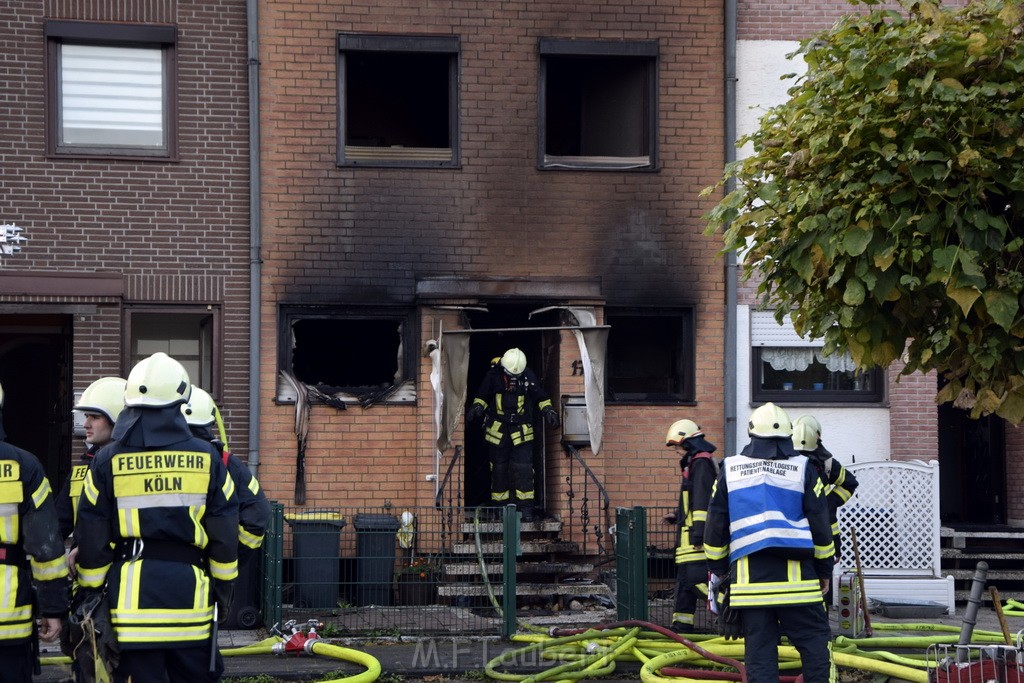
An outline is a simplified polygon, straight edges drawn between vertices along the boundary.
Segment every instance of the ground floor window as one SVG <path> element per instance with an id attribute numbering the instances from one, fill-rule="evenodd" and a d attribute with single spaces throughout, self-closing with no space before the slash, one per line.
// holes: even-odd
<path id="1" fill-rule="evenodd" d="M 693 401 L 695 393 L 694 372 L 695 363 L 694 352 L 693 308 L 606 308 L 606 322 L 610 327 L 607 351 L 607 401 L 612 402 L 657 403 L 679 403 Z"/>
<path id="2" fill-rule="evenodd" d="M 884 376 L 880 368 L 859 370 L 848 352 L 841 352 L 825 355 L 821 340 L 809 340 L 799 337 L 787 317 L 781 325 L 774 319 L 774 313 L 761 311 L 752 313 L 752 399 L 756 402 L 770 401 L 785 402 L 879 402 L 883 400 Z"/>
<path id="3" fill-rule="evenodd" d="M 216 383 L 218 359 L 215 349 L 219 348 L 217 318 L 218 308 L 204 306 L 200 308 L 178 307 L 132 307 L 127 310 L 126 330 L 129 337 L 126 372 L 138 362 L 154 353 L 163 352 L 180 362 L 185 368 L 192 383 L 217 396 L 219 388 Z"/>
<path id="4" fill-rule="evenodd" d="M 411 352 L 413 320 L 411 311 L 374 308 L 329 308 L 291 306 L 280 309 L 278 360 L 280 370 L 291 374 L 298 381 L 315 388 L 325 395 L 350 394 L 361 399 L 377 395 L 383 398 L 391 397 L 398 388 L 414 376 L 415 358 Z M 290 397 L 283 394 L 281 386 L 278 398 L 286 402 Z"/>

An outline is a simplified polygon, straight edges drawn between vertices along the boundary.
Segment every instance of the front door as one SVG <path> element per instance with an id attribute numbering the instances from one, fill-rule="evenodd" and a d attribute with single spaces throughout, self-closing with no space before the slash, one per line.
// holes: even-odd
<path id="1" fill-rule="evenodd" d="M 71 388 L 71 316 L 58 314 L 48 315 L 0 315 L 0 383 L 4 388 L 3 423 L 8 442 L 37 456 L 43 465 L 52 487 L 56 490 L 62 486 L 70 468 L 73 395 Z"/>
<path id="2" fill-rule="evenodd" d="M 542 304 L 490 304 L 487 312 L 474 312 L 469 316 L 473 329 L 494 329 L 494 333 L 478 333 L 470 336 L 469 365 L 467 372 L 467 409 L 471 405 L 484 376 L 494 360 L 499 358 L 510 348 L 516 347 L 524 351 L 529 366 L 546 390 L 551 393 L 551 383 L 545 368 L 545 340 L 552 338 L 538 330 L 531 330 L 529 326 L 557 325 L 555 314 L 543 314 L 530 317 L 528 313 Z M 464 499 L 466 507 L 490 504 L 490 469 L 487 444 L 483 437 L 483 430 L 478 422 L 474 424 L 466 424 L 465 482 Z M 535 414 L 534 426 L 536 431 L 533 458 L 536 506 L 544 508 L 546 455 L 543 422 L 539 414 Z"/>
<path id="3" fill-rule="evenodd" d="M 939 406 L 940 511 L 942 523 L 947 525 L 968 524 L 1004 524 L 1006 520 L 1004 421 L 996 416 L 987 416 L 976 420 L 971 419 L 967 411 L 954 407 L 950 402 Z"/>

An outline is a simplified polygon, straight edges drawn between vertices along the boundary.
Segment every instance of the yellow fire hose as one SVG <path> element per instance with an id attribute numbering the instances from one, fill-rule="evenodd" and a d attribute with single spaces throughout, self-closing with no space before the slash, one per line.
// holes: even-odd
<path id="1" fill-rule="evenodd" d="M 487 663 L 484 671 L 491 679 L 521 683 L 548 681 L 564 683 L 608 675 L 617 662 L 639 662 L 640 676 L 643 683 L 705 683 L 735 679 L 734 667 L 707 658 L 743 660 L 744 640 L 728 640 L 715 636 L 694 636 L 685 643 L 677 636 L 667 634 L 662 627 L 642 622 L 622 622 L 614 624 L 543 636 L 532 633 L 513 636 L 513 641 L 526 643 L 525 647 L 504 652 Z M 875 624 L 875 636 L 868 638 L 835 637 L 832 647 L 832 658 L 836 666 L 868 672 L 914 683 L 928 683 L 930 666 L 936 666 L 924 653 L 933 644 L 957 644 L 959 628 L 947 625 L 922 623 Z M 523 660 L 525 654 L 557 662 L 552 667 L 542 672 L 525 675 L 501 671 L 504 665 Z M 799 654 L 794 646 L 785 643 L 779 647 L 780 671 L 800 668 Z M 975 630 L 971 642 L 979 644 L 995 644 L 1004 641 L 1001 632 Z M 679 666 L 694 670 L 701 668 L 700 678 L 665 674 L 663 670 Z M 920 633 L 921 635 L 899 636 L 894 633 L 879 635 L 883 631 Z"/>
<path id="2" fill-rule="evenodd" d="M 373 683 L 381 676 L 381 665 L 375 657 L 366 653 L 332 644 L 319 639 L 308 640 L 307 650 L 310 654 L 319 655 L 333 659 L 348 662 L 364 667 L 366 670 L 354 675 L 330 680 L 323 683 Z M 271 637 L 260 642 L 236 648 L 221 649 L 221 655 L 225 657 L 274 654 L 274 646 L 281 644 L 282 640 L 278 637 Z M 71 665 L 71 658 L 63 655 L 58 657 L 44 657 L 39 660 L 45 665 Z"/>

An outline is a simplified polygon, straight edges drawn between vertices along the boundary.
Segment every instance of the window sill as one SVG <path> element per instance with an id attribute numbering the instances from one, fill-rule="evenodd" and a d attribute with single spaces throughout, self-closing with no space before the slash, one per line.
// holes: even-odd
<path id="1" fill-rule="evenodd" d="M 543 170 L 574 170 L 651 171 L 656 170 L 649 155 L 631 157 L 603 156 L 563 156 L 545 155 L 540 164 L 539 168 Z"/>

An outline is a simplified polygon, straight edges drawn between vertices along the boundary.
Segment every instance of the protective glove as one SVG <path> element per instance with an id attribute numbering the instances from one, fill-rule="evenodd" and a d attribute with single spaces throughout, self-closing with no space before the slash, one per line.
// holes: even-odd
<path id="1" fill-rule="evenodd" d="M 726 582 L 724 592 L 721 603 L 717 621 L 719 634 L 727 640 L 734 639 L 739 639 L 743 637 L 743 630 L 742 623 L 739 612 L 731 607 L 730 600 L 731 586 Z"/>
<path id="2" fill-rule="evenodd" d="M 466 422 L 476 422 L 484 418 L 485 410 L 484 406 L 478 403 L 473 403 L 466 413 Z"/>
<path id="3" fill-rule="evenodd" d="M 120 657 L 120 649 L 111 621 L 109 606 L 106 595 L 102 590 L 86 589 L 79 589 L 72 600 L 71 613 L 68 619 L 67 640 L 64 639 L 63 628 L 61 646 L 62 652 L 67 648 L 72 656 L 79 664 L 84 676 L 83 681 L 101 680 L 100 670 L 106 671 L 106 680 L 112 680 L 112 671 L 118 665 Z"/>
<path id="4" fill-rule="evenodd" d="M 546 408 L 543 412 L 544 419 L 546 424 L 549 428 L 557 428 L 560 422 L 557 412 L 550 408 Z"/>
<path id="5" fill-rule="evenodd" d="M 218 616 L 217 620 L 219 625 L 224 625 L 227 621 L 233 598 L 233 590 L 234 586 L 233 582 L 213 580 L 213 592 L 214 600 L 217 604 Z"/>

